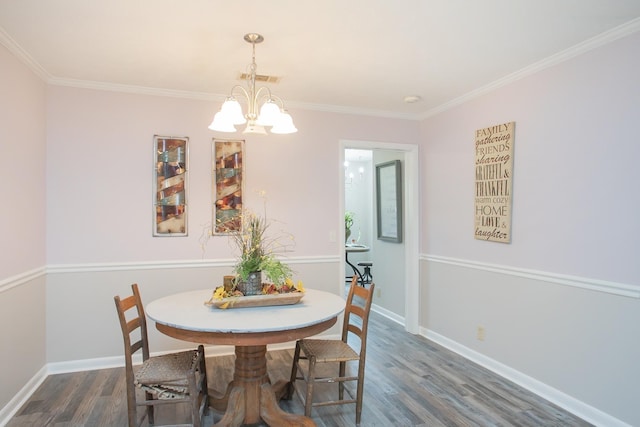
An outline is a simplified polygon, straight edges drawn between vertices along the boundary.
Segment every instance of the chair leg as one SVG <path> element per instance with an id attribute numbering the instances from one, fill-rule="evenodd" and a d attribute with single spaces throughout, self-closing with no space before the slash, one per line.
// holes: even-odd
<path id="1" fill-rule="evenodd" d="M 308 375 L 306 387 L 307 387 L 306 391 L 305 406 L 305 416 L 311 417 L 311 411 L 313 400 L 313 389 L 315 381 L 315 370 L 316 360 L 315 356 L 310 356 L 308 359 Z"/>
<path id="2" fill-rule="evenodd" d="M 200 356 L 199 373 L 200 371 L 199 384 L 199 391 L 202 395 L 204 409 L 203 414 L 208 411 L 209 398 L 208 393 L 208 385 L 206 369 L 206 360 L 203 345 L 199 345 L 198 350 Z"/>
<path id="3" fill-rule="evenodd" d="M 357 388 L 356 399 L 356 425 L 359 426 L 360 424 L 362 409 L 363 394 L 364 386 L 364 369 L 363 362 L 362 359 L 359 363 L 358 372 Z"/>
<path id="4" fill-rule="evenodd" d="M 189 377 L 189 391 L 191 400 L 190 402 L 191 410 L 191 414 L 193 427 L 201 427 L 201 421 L 199 399 L 199 394 L 197 382 L 195 377 L 195 373 Z"/>
<path id="5" fill-rule="evenodd" d="M 295 385 L 297 374 L 298 366 L 300 355 L 300 343 L 296 342 L 293 359 L 291 372 L 290 379 L 288 386 L 287 392 L 285 396 L 286 400 L 290 400 L 293 396 L 295 389 Z"/>
<path id="6" fill-rule="evenodd" d="M 128 423 L 129 427 L 137 427 L 138 421 L 137 412 L 137 408 L 135 392 L 135 387 L 132 382 L 130 383 L 127 377 L 126 393 L 127 403 L 127 415 Z"/>
<path id="7" fill-rule="evenodd" d="M 344 400 L 344 381 L 339 381 L 338 384 L 338 389 L 339 393 L 338 394 L 339 400 Z M 339 365 L 339 377 L 343 377 L 345 376 L 346 368 L 346 362 L 340 362 Z"/>
<path id="8" fill-rule="evenodd" d="M 147 414 L 149 425 L 153 425 L 154 423 L 154 406 L 152 405 L 148 405 L 147 407 L 146 405 Z M 154 398 L 153 394 L 146 392 L 145 393 L 145 398 L 146 400 L 150 400 L 154 399 Z"/>

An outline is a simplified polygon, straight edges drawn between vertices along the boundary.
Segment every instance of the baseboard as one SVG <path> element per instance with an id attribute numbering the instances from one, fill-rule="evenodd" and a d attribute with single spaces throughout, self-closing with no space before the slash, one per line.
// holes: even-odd
<path id="1" fill-rule="evenodd" d="M 31 396 L 49 375 L 122 367 L 124 366 L 124 356 L 109 357 L 68 361 L 50 363 L 42 367 L 38 373 L 34 376 L 6 406 L 0 409 L 0 427 L 4 427 L 15 415 L 20 408 Z M 234 354 L 234 346 L 206 346 L 205 353 L 207 357 L 230 355 Z M 294 348 L 296 342 L 287 342 L 269 345 L 267 350 L 286 350 Z M 328 335 L 322 335 L 323 339 L 340 339 L 340 334 L 330 334 Z M 142 362 L 141 356 L 135 354 L 134 359 L 134 364 L 138 364 Z M 169 352 L 154 352 L 152 356 L 164 354 Z M 171 352 L 182 351 L 179 349 Z"/>
<path id="2" fill-rule="evenodd" d="M 421 327 L 420 334 L 430 340 L 503 377 L 511 381 L 590 423 L 596 426 L 607 427 L 631 427 L 630 425 L 585 403 L 516 370 L 437 333 Z"/>
<path id="3" fill-rule="evenodd" d="M 38 371 L 6 405 L 0 409 L 0 427 L 5 426 L 14 416 L 22 406 L 31 396 L 44 381 L 48 377 L 46 365 Z"/>
<path id="4" fill-rule="evenodd" d="M 405 318 L 389 310 L 379 306 L 375 304 L 372 304 L 371 309 L 374 312 L 381 315 L 386 318 L 404 327 L 405 325 Z"/>

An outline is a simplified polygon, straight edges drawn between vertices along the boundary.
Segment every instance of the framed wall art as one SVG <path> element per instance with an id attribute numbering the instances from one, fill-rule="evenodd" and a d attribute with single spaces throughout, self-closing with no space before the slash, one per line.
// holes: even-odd
<path id="1" fill-rule="evenodd" d="M 186 198 L 188 163 L 188 137 L 169 137 L 155 135 L 153 151 L 154 158 L 153 201 L 153 236 L 186 236 L 188 231 L 187 226 L 187 196 Z"/>
<path id="2" fill-rule="evenodd" d="M 213 193 L 213 234 L 229 234 L 241 231 L 242 223 L 241 217 L 243 202 L 243 171 L 244 149 L 244 140 L 229 140 L 213 139 L 213 146 Z"/>
<path id="3" fill-rule="evenodd" d="M 397 243 L 402 243 L 403 224 L 402 217 L 402 183 L 401 160 L 395 160 L 376 165 L 376 196 L 377 218 L 377 239 Z"/>

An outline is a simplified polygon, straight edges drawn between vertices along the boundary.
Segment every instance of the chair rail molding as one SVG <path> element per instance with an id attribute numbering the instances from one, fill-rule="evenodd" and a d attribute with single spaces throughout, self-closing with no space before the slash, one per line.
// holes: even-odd
<path id="1" fill-rule="evenodd" d="M 607 293 L 615 295 L 640 299 L 640 286 L 601 280 L 534 270 L 518 268 L 507 266 L 453 258 L 431 255 L 422 255 L 420 260 L 425 260 L 431 262 L 454 265 L 462 267 L 520 277 L 568 286 L 595 291 Z"/>
<path id="2" fill-rule="evenodd" d="M 7 278 L 0 281 L 0 293 L 1 293 L 31 281 L 46 274 L 46 267 L 42 266 Z"/>

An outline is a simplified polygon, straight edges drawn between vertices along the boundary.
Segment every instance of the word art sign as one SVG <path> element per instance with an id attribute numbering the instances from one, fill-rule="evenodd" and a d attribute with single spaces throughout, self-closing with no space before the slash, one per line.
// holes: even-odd
<path id="1" fill-rule="evenodd" d="M 513 172 L 513 155 L 515 122 L 507 123 L 477 130 L 475 136 L 475 239 L 505 243 L 511 243 L 512 176 Z"/>

